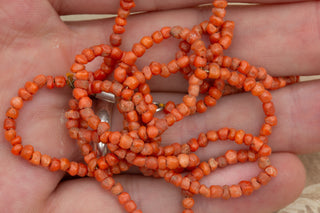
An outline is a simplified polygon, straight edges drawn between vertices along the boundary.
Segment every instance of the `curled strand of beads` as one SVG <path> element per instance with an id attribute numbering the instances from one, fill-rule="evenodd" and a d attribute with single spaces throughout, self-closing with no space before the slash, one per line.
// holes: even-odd
<path id="1" fill-rule="evenodd" d="M 50 171 L 65 171 L 72 175 L 95 177 L 102 187 L 117 196 L 120 204 L 129 212 L 142 212 L 121 185 L 114 180 L 112 176 L 126 171 L 132 166 L 137 166 L 145 176 L 151 176 L 164 179 L 182 190 L 184 213 L 190 213 L 194 204 L 193 196 L 199 194 L 208 198 L 219 198 L 228 199 L 250 194 L 269 182 L 271 178 L 277 176 L 277 169 L 270 164 L 271 148 L 268 144 L 268 137 L 272 132 L 272 127 L 278 124 L 270 91 L 300 81 L 298 76 L 280 77 L 271 77 L 264 68 L 254 66 L 243 60 L 224 55 L 224 50 L 229 48 L 233 38 L 234 22 L 224 20 L 227 4 L 227 0 L 213 0 L 212 16 L 190 29 L 178 26 L 164 27 L 148 36 L 144 36 L 139 42 L 133 45 L 131 51 L 126 52 L 120 49 L 121 41 L 121 34 L 125 32 L 126 19 L 135 5 L 134 0 L 120 0 L 120 6 L 110 38 L 110 45 L 103 44 L 84 49 L 80 54 L 75 56 L 75 63 L 70 67 L 75 76 L 67 78 L 74 88 L 72 93 L 73 97 L 69 102 L 69 109 L 65 114 L 70 137 L 76 140 L 84 157 L 84 163 L 72 162 L 65 158 L 53 158 L 36 150 L 30 145 L 22 145 L 21 137 L 17 135 L 15 122 L 25 101 L 30 101 L 37 91 L 44 86 L 50 89 L 55 87 L 60 88 L 66 86 L 66 79 L 60 76 L 56 77 L 39 75 L 19 89 L 17 97 L 12 98 L 4 123 L 5 137 L 13 146 L 11 152 L 15 155 L 19 155 L 33 164 L 48 167 Z M 265 118 L 259 134 L 255 136 L 242 130 L 227 127 L 202 133 L 183 144 L 174 143 L 166 146 L 161 146 L 161 135 L 171 126 L 185 117 L 198 113 L 204 113 L 209 107 L 213 107 L 222 96 L 240 92 L 249 92 L 261 100 Z M 178 72 L 182 73 L 188 82 L 188 92 L 178 105 L 170 101 L 164 104 L 164 116 L 160 118 L 156 117 L 157 106 L 153 100 L 148 82 L 155 74 L 165 78 Z M 220 186 L 216 185 L 207 186 L 200 183 L 201 179 L 220 168 L 244 162 L 256 162 L 262 171 L 250 180 L 241 181 L 237 184 Z M 124 128 L 120 131 L 111 131 L 109 122 L 102 122 L 93 109 L 92 96 L 100 92 L 112 93 L 118 98 L 117 106 L 124 119 Z M 179 39 L 179 50 L 176 54 L 176 58 L 165 65 L 155 61 L 140 69 L 134 64 L 138 58 L 143 56 L 147 50 L 169 38 Z M 227 140 L 246 145 L 249 149 L 228 150 L 224 155 L 201 162 L 199 158 L 194 152 L 218 140 L 225 141 Z M 86 65 L 97 57 L 103 57 L 103 62 L 97 71 L 91 72 L 86 70 Z M 91 144 L 100 142 L 106 144 L 109 151 L 105 156 L 98 156 Z M 205 33 L 209 36 L 210 43 L 207 48 L 202 38 Z M 108 75 L 113 75 L 114 81 L 107 80 Z M 188 172 L 183 177 L 182 172 Z M 202 99 L 198 96 L 204 94 Z"/>

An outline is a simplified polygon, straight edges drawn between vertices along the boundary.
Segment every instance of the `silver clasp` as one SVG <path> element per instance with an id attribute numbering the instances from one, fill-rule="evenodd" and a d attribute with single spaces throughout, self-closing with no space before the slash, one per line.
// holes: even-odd
<path id="1" fill-rule="evenodd" d="M 97 103 L 96 106 L 96 112 L 97 116 L 101 119 L 101 122 L 107 122 L 110 126 L 111 128 L 112 122 L 112 117 L 113 107 L 116 102 L 116 98 L 114 94 L 105 92 L 102 92 L 97 94 L 96 93 L 95 98 L 96 98 L 103 101 Z M 108 152 L 107 144 L 103 143 L 104 142 L 100 142 L 98 143 L 94 143 L 93 149 L 94 149 L 98 157 L 99 156 L 105 156 Z"/>

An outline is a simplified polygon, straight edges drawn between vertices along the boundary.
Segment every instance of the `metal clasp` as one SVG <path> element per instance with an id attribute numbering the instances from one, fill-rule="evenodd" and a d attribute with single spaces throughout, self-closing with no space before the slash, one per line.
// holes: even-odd
<path id="1" fill-rule="evenodd" d="M 112 117 L 113 107 L 116 102 L 116 98 L 114 94 L 105 92 L 102 92 L 97 94 L 96 93 L 95 98 L 96 98 L 103 101 L 97 103 L 95 109 L 96 107 L 96 112 L 97 116 L 101 119 L 102 122 L 108 122 L 111 128 L 112 122 Z M 94 143 L 93 149 L 94 149 L 98 157 L 99 156 L 105 156 L 108 152 L 107 144 L 106 144 L 102 142 L 98 142 L 100 143 Z"/>

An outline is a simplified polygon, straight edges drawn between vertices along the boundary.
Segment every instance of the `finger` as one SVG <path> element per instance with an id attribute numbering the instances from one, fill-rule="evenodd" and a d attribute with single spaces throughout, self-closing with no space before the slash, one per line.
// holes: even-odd
<path id="1" fill-rule="evenodd" d="M 71 14 L 111 14 L 117 13 L 118 8 L 120 7 L 119 0 L 108 1 L 104 1 L 94 0 L 90 2 L 90 6 L 88 6 L 87 2 L 83 0 L 79 1 L 75 0 L 62 1 L 64 0 L 49 0 L 49 1 L 60 15 Z M 147 1 L 143 0 L 135 0 L 136 7 L 132 11 L 150 11 L 165 10 L 181 8 L 194 7 L 201 4 L 208 4 L 213 1 L 207 0 L 196 0 L 198 1 L 187 0 L 181 1 L 183 0 L 174 1 L 166 0 L 162 1 L 158 0 Z M 234 0 L 227 2 L 258 3 L 286 3 L 299 2 L 299 0 L 283 0 L 279 1 L 273 0 Z"/>
<path id="2" fill-rule="evenodd" d="M 222 213 L 227 212 L 233 212 L 236 208 L 238 213 L 245 212 L 272 212 L 290 203 L 299 195 L 303 188 L 305 176 L 303 166 L 295 155 L 282 153 L 284 154 L 276 154 L 271 159 L 273 163 L 279 170 L 279 175 L 271 180 L 267 186 L 264 186 L 250 196 L 244 196 L 239 199 L 232 199 L 227 201 L 220 199 L 208 199 L 198 196 L 195 197 L 196 203 L 193 209 L 197 212 L 218 212 Z M 48 202 L 50 212 L 67 212 L 72 210 L 78 212 L 125 212 L 117 202 L 117 198 L 110 193 L 103 190 L 95 180 L 81 179 L 61 183 Z M 145 212 L 169 212 L 182 212 L 181 204 L 182 198 L 180 190 L 162 180 L 139 176 L 126 176 L 124 175 L 115 177 L 124 187 L 124 191 L 128 192 L 141 210 Z M 258 174 L 259 170 L 255 164 L 240 164 L 211 174 L 200 182 L 208 185 L 215 184 L 223 185 L 226 184 L 236 184 L 241 180 L 246 179 L 250 180 L 254 176 Z M 76 203 L 76 205 L 70 205 L 70 203 Z"/>
<path id="3" fill-rule="evenodd" d="M 319 81 L 312 81 L 289 86 L 280 90 L 272 91 L 274 105 L 276 110 L 276 115 L 278 119 L 278 124 L 272 129 L 272 134 L 269 138 L 269 142 L 274 152 L 280 152 L 284 151 L 296 153 L 307 153 L 320 151 L 319 134 L 318 128 L 320 124 L 319 110 L 320 106 Z M 169 128 L 161 135 L 162 141 L 161 145 L 165 146 L 176 142 L 182 144 L 186 143 L 192 138 L 197 138 L 201 131 L 205 133 L 210 130 L 217 130 L 224 127 L 242 129 L 247 133 L 258 135 L 265 117 L 260 100 L 249 93 L 228 96 L 224 97 L 217 101 L 217 105 L 211 108 L 208 108 L 207 112 L 186 117 Z M 199 149 L 197 153 L 201 156 L 202 160 L 213 157 L 211 153 L 215 153 L 217 157 L 224 154 L 229 149 L 233 149 L 237 150 L 242 149 L 246 146 L 240 146 L 228 141 L 209 143 L 208 147 Z M 178 104 L 182 102 L 183 94 L 167 94 L 154 94 L 154 100 L 163 103 L 171 100 Z M 156 117 L 164 116 L 160 114 Z"/>
<path id="4" fill-rule="evenodd" d="M 244 60 L 257 67 L 262 66 L 266 68 L 269 74 L 276 76 L 301 75 L 310 75 L 319 74 L 317 58 L 320 53 L 320 42 L 317 31 L 319 27 L 318 23 L 319 17 L 316 9 L 320 2 L 317 1 L 284 5 L 280 5 L 239 7 L 232 7 L 228 9 L 226 20 L 234 20 L 236 24 L 233 43 L 224 54 Z M 128 18 L 127 32 L 123 36 L 123 43 L 122 48 L 125 50 L 130 50 L 133 44 L 140 41 L 143 36 L 150 35 L 155 31 L 160 29 L 164 26 L 172 26 L 179 25 L 190 28 L 194 25 L 208 19 L 211 13 L 209 9 L 184 9 L 186 10 L 169 11 L 137 15 Z M 69 25 L 80 37 L 81 43 L 77 44 L 77 48 L 91 46 L 93 41 L 91 35 L 97 35 L 95 43 L 105 43 L 107 29 L 111 29 L 113 20 L 101 21 L 93 22 L 85 22 L 86 32 L 79 23 Z M 137 60 L 137 64 L 139 68 L 150 64 L 150 62 L 155 60 L 161 63 L 167 63 L 174 59 L 178 46 L 179 41 L 171 38 L 161 44 L 155 45 L 147 51 L 145 55 Z M 160 91 L 186 91 L 186 82 L 180 75 L 172 75 L 172 77 L 165 79 L 160 77 L 154 78 L 149 82 L 153 90 Z M 164 89 L 163 84 L 169 85 Z M 273 15 L 277 19 L 270 19 Z"/>

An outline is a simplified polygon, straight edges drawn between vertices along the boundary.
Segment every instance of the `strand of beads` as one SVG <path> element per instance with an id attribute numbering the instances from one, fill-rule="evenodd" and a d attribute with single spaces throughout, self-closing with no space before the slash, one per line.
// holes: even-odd
<path id="1" fill-rule="evenodd" d="M 47 168 L 51 171 L 56 171 L 61 170 L 67 172 L 72 176 L 78 175 L 78 176 L 82 177 L 86 176 L 88 170 L 86 165 L 82 163 L 74 162 L 75 161 L 70 162 L 67 158 L 59 158 L 52 157 L 46 154 L 42 154 L 38 151 L 35 151 L 33 145 L 22 145 L 22 138 L 17 134 L 16 129 L 16 124 L 15 120 L 19 117 L 19 111 L 23 106 L 25 101 L 31 101 L 33 97 L 37 92 L 40 89 L 46 86 L 48 89 L 57 88 L 63 88 L 66 84 L 66 79 L 62 76 L 58 76 L 56 77 L 50 76 L 39 75 L 34 78 L 32 82 L 28 81 L 23 88 L 18 89 L 18 96 L 12 98 L 10 104 L 11 106 L 6 113 L 7 117 L 4 122 L 5 135 L 5 139 L 11 143 L 12 147 L 11 152 L 15 155 L 19 155 L 23 158 L 27 160 L 34 165 L 40 165 Z M 69 121 L 66 125 L 71 125 Z"/>
<path id="2" fill-rule="evenodd" d="M 270 128 L 276 124 L 276 119 L 270 93 L 263 87 L 274 88 L 285 86 L 286 81 L 282 78 L 278 80 L 282 84 L 274 84 L 277 80 L 266 74 L 265 69 L 252 67 L 245 61 L 223 56 L 223 50 L 230 46 L 234 26 L 233 22 L 225 22 L 215 13 L 209 20 L 190 30 L 179 27 L 165 27 L 149 36 L 142 37 L 140 43 L 134 44 L 132 51 L 122 52 L 121 59 L 114 71 L 115 82 L 98 80 L 91 80 L 91 88 L 75 87 L 74 96 L 78 103 L 78 108 L 80 116 L 85 125 L 78 129 L 71 129 L 73 138 L 82 140 L 80 132 L 89 127 L 94 130 L 96 141 L 101 141 L 107 144 L 111 152 L 105 157 L 97 159 L 93 151 L 87 152 L 85 158 L 88 163 L 98 167 L 99 174 L 109 181 L 112 174 L 116 174 L 127 169 L 132 165 L 138 166 L 144 174 L 163 178 L 169 182 L 183 189 L 186 197 L 182 202 L 186 212 L 190 212 L 194 203 L 192 196 L 199 193 L 206 197 L 219 198 L 239 197 L 243 194 L 248 195 L 262 184 L 266 184 L 272 176 L 276 176 L 276 169 L 270 165 L 268 157 L 271 153 L 271 148 L 266 144 L 268 135 L 272 133 Z M 217 134 L 220 140 L 236 140 L 240 145 L 246 137 L 245 144 L 250 147 L 249 151 L 238 151 L 230 150 L 223 156 L 201 163 L 198 157 L 190 152 L 196 151 L 199 146 L 206 146 L 208 139 L 203 133 L 199 140 L 191 140 L 185 145 L 175 144 L 164 147 L 160 146 L 161 136 L 167 128 L 184 117 L 197 112 L 204 112 L 210 106 L 214 106 L 225 90 L 225 82 L 232 86 L 252 92 L 253 96 L 258 96 L 263 103 L 266 119 L 257 138 L 240 130 L 224 128 L 219 130 Z M 179 71 L 183 72 L 189 83 L 188 95 L 183 98 L 183 102 L 177 105 L 172 102 L 168 102 L 165 107 L 166 117 L 158 119 L 154 117 L 156 106 L 152 103 L 153 99 L 150 93 L 150 89 L 146 81 L 151 79 L 153 75 L 160 75 L 166 77 Z M 252 161 L 258 161 L 260 166 L 264 171 L 250 181 L 242 181 L 238 185 L 226 186 L 208 186 L 200 185 L 199 180 L 219 166 L 224 167 L 229 164 L 236 164 L 239 157 L 239 162 Z M 88 97 L 93 91 L 114 93 L 119 99 L 118 108 L 126 121 L 124 130 L 120 132 L 112 132 L 108 129 L 99 128 L 100 121 L 91 108 L 92 103 Z M 137 58 L 143 56 L 146 50 L 152 47 L 154 43 L 159 43 L 172 36 L 178 39 L 183 39 L 180 43 L 180 51 L 176 54 L 177 58 L 166 65 L 154 61 L 140 71 L 135 65 Z M 202 33 L 209 33 L 212 46 L 207 50 L 201 38 Z M 214 1 L 215 9 L 224 10 L 226 1 Z M 201 87 L 207 87 L 201 91 L 208 94 L 203 100 L 197 100 Z M 104 56 L 113 57 L 111 53 L 117 49 L 109 47 Z M 187 170 L 192 171 L 183 178 L 180 173 Z M 214 80 L 213 84 L 208 83 L 204 86 L 204 80 Z M 195 54 L 187 55 L 191 49 Z M 98 178 L 104 185 L 103 178 Z M 127 166 L 119 166 L 120 162 Z M 208 137 L 213 137 L 211 131 Z M 103 162 L 101 166 L 96 162 Z M 76 82 L 79 80 L 76 73 Z M 222 16 L 223 12 L 217 14 Z"/>

